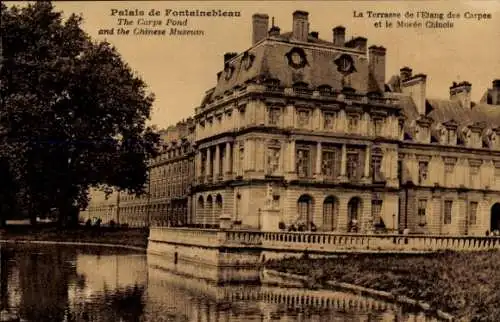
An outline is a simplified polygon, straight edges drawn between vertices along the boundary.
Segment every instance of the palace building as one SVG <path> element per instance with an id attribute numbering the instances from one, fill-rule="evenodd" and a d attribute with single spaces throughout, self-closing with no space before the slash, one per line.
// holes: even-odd
<path id="1" fill-rule="evenodd" d="M 296 10 L 292 16 L 292 31 L 284 33 L 264 14 L 254 14 L 252 24 L 252 46 L 242 53 L 226 53 L 213 87 L 206 92 L 190 124 L 186 140 L 168 139 L 168 151 L 180 151 L 152 163 L 149 200 L 120 199 L 120 216 L 147 216 L 158 224 L 215 227 L 222 216 L 231 218 L 234 227 L 271 231 L 295 229 L 340 232 L 372 232 L 381 228 L 391 232 L 409 229 L 410 233 L 484 235 L 486 231 L 500 230 L 500 143 L 496 136 L 500 131 L 500 80 L 495 80 L 478 104 L 471 101 L 471 84 L 467 82 L 455 83 L 450 87 L 449 99 L 433 99 L 426 96 L 427 76 L 404 67 L 386 82 L 386 48 L 369 44 L 364 37 L 346 38 L 346 29 L 340 25 L 332 29 L 332 34 L 322 40 L 318 33 L 310 30 L 309 13 Z M 179 194 L 172 195 L 169 187 L 180 183 Z M 166 160 L 179 160 L 180 170 Z M 124 204 L 133 200 L 133 206 L 125 208 Z"/>
<path id="2" fill-rule="evenodd" d="M 103 192 L 93 190 L 91 202 L 87 210 L 82 213 L 80 217 L 84 220 L 96 218 L 100 218 L 104 223 L 108 223 L 112 220 L 116 223 L 125 224 L 131 227 L 164 226 L 181 226 L 189 223 L 191 213 L 189 197 L 190 186 L 194 179 L 194 123 L 192 117 L 160 132 L 162 141 L 161 152 L 157 159 L 150 160 L 148 185 L 146 189 L 147 193 L 139 197 L 122 192 L 113 194 L 106 199 Z"/>

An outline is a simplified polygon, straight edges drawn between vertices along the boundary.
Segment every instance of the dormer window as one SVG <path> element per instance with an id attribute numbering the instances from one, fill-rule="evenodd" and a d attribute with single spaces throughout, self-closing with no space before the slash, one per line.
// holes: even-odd
<path id="1" fill-rule="evenodd" d="M 489 128 L 485 130 L 484 129 L 482 136 L 483 148 L 494 148 L 496 144 L 496 132 L 490 128 Z"/>
<path id="2" fill-rule="evenodd" d="M 451 145 L 455 145 L 456 144 L 455 131 L 454 129 L 448 129 L 446 135 L 446 142 Z"/>
<path id="3" fill-rule="evenodd" d="M 226 65 L 224 69 L 224 78 L 226 81 L 230 79 L 233 75 L 234 71 L 234 67 L 230 65 Z"/>
<path id="4" fill-rule="evenodd" d="M 472 133 L 469 127 L 464 127 L 458 131 L 458 144 L 466 146 L 469 146 L 471 142 L 471 139 Z"/>
<path id="5" fill-rule="evenodd" d="M 423 142 L 427 142 L 427 139 L 429 135 L 429 128 L 425 127 L 419 127 L 417 130 L 417 132 L 419 136 L 419 141 Z"/>
<path id="6" fill-rule="evenodd" d="M 416 122 L 417 138 L 418 141 L 424 143 L 428 143 L 432 140 L 430 140 L 431 136 L 430 129 L 432 122 L 433 124 L 433 119 L 429 117 L 425 116 L 421 116 Z"/>

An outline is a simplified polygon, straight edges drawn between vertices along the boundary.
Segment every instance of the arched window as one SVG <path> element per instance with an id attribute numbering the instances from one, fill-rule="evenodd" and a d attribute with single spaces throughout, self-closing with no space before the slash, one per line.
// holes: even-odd
<path id="1" fill-rule="evenodd" d="M 203 196 L 199 196 L 197 203 L 196 210 L 195 215 L 196 213 L 196 223 L 199 224 L 203 224 L 205 223 L 204 212 L 204 201 Z"/>
<path id="2" fill-rule="evenodd" d="M 337 222 L 337 199 L 333 196 L 329 196 L 324 200 L 323 207 L 323 229 L 326 231 L 331 231 L 335 230 Z"/>
<path id="3" fill-rule="evenodd" d="M 212 225 L 216 223 L 216 219 L 214 218 L 213 209 L 213 199 L 211 195 L 210 194 L 207 198 L 206 205 L 206 211 L 207 223 L 212 224 Z"/>
<path id="4" fill-rule="evenodd" d="M 490 232 L 500 231 L 500 203 L 496 203 L 491 207 L 490 220 Z"/>
<path id="5" fill-rule="evenodd" d="M 302 195 L 298 200 L 297 204 L 298 210 L 298 221 L 305 223 L 308 227 L 312 221 L 312 207 L 313 201 L 311 196 L 307 195 Z"/>
<path id="6" fill-rule="evenodd" d="M 216 199 L 216 214 L 218 217 L 222 215 L 223 206 L 223 202 L 222 197 L 220 194 L 217 194 Z M 218 219 L 217 217 L 216 219 Z"/>
<path id="7" fill-rule="evenodd" d="M 355 232 L 359 231 L 359 217 L 361 209 L 361 201 L 359 197 L 354 197 L 349 201 L 348 206 L 348 223 L 349 231 L 351 231 Z"/>

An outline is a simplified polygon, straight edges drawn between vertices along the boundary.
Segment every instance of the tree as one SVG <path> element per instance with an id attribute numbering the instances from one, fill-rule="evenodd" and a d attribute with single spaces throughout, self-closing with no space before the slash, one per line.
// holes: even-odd
<path id="1" fill-rule="evenodd" d="M 81 29 L 82 17 L 73 14 L 64 21 L 61 11 L 57 13 L 50 2 L 37 2 L 21 8 L 2 5 L 1 21 L 2 47 L 0 98 L 3 107 L 0 112 L 0 128 L 5 129 L 0 134 L 0 155 L 9 160 L 14 178 L 23 193 L 33 220 L 39 212 L 55 207 L 59 209 L 60 219 L 64 222 L 69 214 L 75 219 L 75 208 L 87 207 L 89 188 L 108 186 L 138 194 L 145 193 L 148 160 L 158 155 L 159 135 L 145 123 L 150 117 L 154 95 L 147 92 L 147 87 L 143 80 L 134 74 L 114 47 L 106 42 L 95 42 Z"/>

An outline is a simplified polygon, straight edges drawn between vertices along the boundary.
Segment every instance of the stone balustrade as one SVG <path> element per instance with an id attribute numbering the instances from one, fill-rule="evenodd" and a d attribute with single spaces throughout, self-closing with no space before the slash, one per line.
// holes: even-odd
<path id="1" fill-rule="evenodd" d="M 220 238 L 219 230 L 215 229 L 204 229 L 182 228 L 162 227 L 150 228 L 149 242 L 150 241 L 166 243 L 179 244 L 208 247 L 219 247 L 223 242 Z"/>
<path id="2" fill-rule="evenodd" d="M 150 241 L 209 247 L 235 247 L 260 248 L 265 250 L 286 251 L 306 251 L 327 252 L 350 251 L 431 251 L 444 250 L 467 251 L 473 251 L 495 249 L 500 249 L 500 237 L 456 236 L 412 235 L 366 234 L 348 234 L 301 232 L 271 232 L 236 230 L 199 229 L 185 228 L 159 227 L 150 229 Z"/>
<path id="3" fill-rule="evenodd" d="M 414 235 L 380 235 L 348 234 L 312 233 L 288 232 L 262 232 L 262 247 L 267 249 L 323 251 L 325 252 L 334 251 L 422 251 L 452 250 L 463 251 L 496 249 L 500 249 L 500 237 L 452 236 Z"/>

